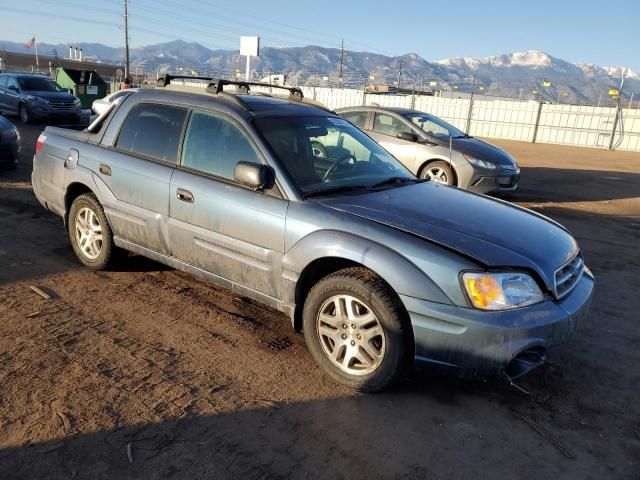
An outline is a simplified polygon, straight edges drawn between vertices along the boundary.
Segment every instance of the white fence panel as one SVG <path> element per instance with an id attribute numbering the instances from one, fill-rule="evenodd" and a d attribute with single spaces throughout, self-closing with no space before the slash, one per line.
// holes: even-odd
<path id="1" fill-rule="evenodd" d="M 536 123 L 540 106 L 537 102 L 528 101 L 493 100 L 484 96 L 476 96 L 471 109 L 470 135 L 532 142 L 534 138 L 536 142 L 592 147 L 608 148 L 615 118 L 616 109 L 611 107 L 600 107 L 554 104 L 542 104 L 537 129 Z M 333 110 L 345 107 L 365 105 L 379 105 L 385 107 L 411 108 L 438 116 L 466 132 L 471 100 L 465 99 L 427 96 L 371 94 L 364 94 L 364 90 L 317 87 L 301 87 L 305 96 L 316 100 Z M 614 148 L 625 150 L 640 151 L 640 109 L 621 109 L 621 116 L 614 142 Z M 206 82 L 189 79 L 175 82 L 191 87 L 205 88 Z M 251 87 L 258 91 L 269 91 L 269 87 Z M 623 128 L 623 136 L 618 132 Z"/>

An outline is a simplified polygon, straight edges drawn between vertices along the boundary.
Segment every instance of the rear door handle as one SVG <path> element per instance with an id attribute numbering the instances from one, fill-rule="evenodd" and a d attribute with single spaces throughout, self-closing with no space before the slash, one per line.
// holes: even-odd
<path id="1" fill-rule="evenodd" d="M 99 165 L 99 170 L 102 174 L 107 176 L 111 176 L 112 172 L 111 173 L 111 169 L 108 165 L 102 164 Z"/>
<path id="2" fill-rule="evenodd" d="M 194 198 L 193 194 L 189 191 L 181 188 L 178 188 L 176 192 L 176 198 L 179 200 L 189 203 L 194 203 Z"/>

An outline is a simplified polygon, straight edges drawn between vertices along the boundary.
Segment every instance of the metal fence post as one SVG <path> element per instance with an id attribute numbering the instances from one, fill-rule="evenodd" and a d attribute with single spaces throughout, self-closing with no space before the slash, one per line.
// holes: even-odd
<path id="1" fill-rule="evenodd" d="M 535 122 L 533 134 L 532 138 L 531 143 L 535 143 L 537 139 L 538 130 L 542 111 L 543 106 L 543 102 L 539 100 L 538 104 L 538 108 Z"/>
<path id="2" fill-rule="evenodd" d="M 615 150 L 614 143 L 619 120 L 621 113 L 620 104 L 620 100 L 618 97 L 618 101 L 616 107 L 615 115 L 613 123 L 613 127 L 611 133 L 609 143 L 608 150 Z"/>
<path id="3" fill-rule="evenodd" d="M 470 134 L 471 125 L 473 109 L 474 101 L 473 91 L 472 91 L 469 102 L 468 114 L 467 118 L 465 134 Z"/>

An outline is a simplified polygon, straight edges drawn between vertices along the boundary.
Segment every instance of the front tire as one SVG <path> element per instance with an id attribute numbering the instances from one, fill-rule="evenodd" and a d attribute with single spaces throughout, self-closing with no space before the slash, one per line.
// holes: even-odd
<path id="1" fill-rule="evenodd" d="M 32 117 L 31 113 L 28 108 L 25 104 L 20 104 L 19 107 L 19 116 L 21 120 L 24 124 L 28 124 L 32 122 Z"/>
<path id="2" fill-rule="evenodd" d="M 443 161 L 435 161 L 427 165 L 422 169 L 420 177 L 434 182 L 452 186 L 455 182 L 453 172 L 449 164 Z"/>
<path id="3" fill-rule="evenodd" d="M 86 267 L 92 270 L 103 270 L 110 264 L 113 259 L 116 248 L 114 244 L 111 230 L 102 206 L 93 194 L 84 194 L 77 197 L 73 202 L 69 212 L 68 230 L 72 246 L 77 257 Z"/>
<path id="4" fill-rule="evenodd" d="M 310 291 L 305 301 L 303 312 L 303 327 L 306 343 L 314 359 L 334 380 L 353 389 L 369 392 L 382 390 L 395 381 L 402 372 L 410 344 L 405 312 L 396 294 L 386 282 L 366 268 L 355 267 L 341 270 L 321 279 Z"/>

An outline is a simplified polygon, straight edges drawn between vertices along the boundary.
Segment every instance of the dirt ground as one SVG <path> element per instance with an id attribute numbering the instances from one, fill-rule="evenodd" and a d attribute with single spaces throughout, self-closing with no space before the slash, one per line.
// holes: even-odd
<path id="1" fill-rule="evenodd" d="M 301 335 L 292 332 L 283 314 L 140 257 L 132 257 L 118 270 L 96 273 L 83 269 L 75 259 L 60 219 L 40 207 L 29 186 L 33 145 L 41 127 L 21 126 L 25 147 L 18 171 L 0 173 L 0 478 L 94 479 L 167 478 L 537 478 L 640 478 L 640 296 L 637 291 L 640 262 L 640 154 L 500 141 L 522 164 L 522 188 L 508 199 L 535 209 L 565 224 L 575 234 L 598 281 L 591 312 L 568 343 L 550 352 L 548 364 L 510 386 L 505 380 L 485 383 L 422 373 L 379 395 L 358 395 L 331 382 L 311 360 Z M 53 296 L 47 301 L 29 289 L 37 285 Z"/>

